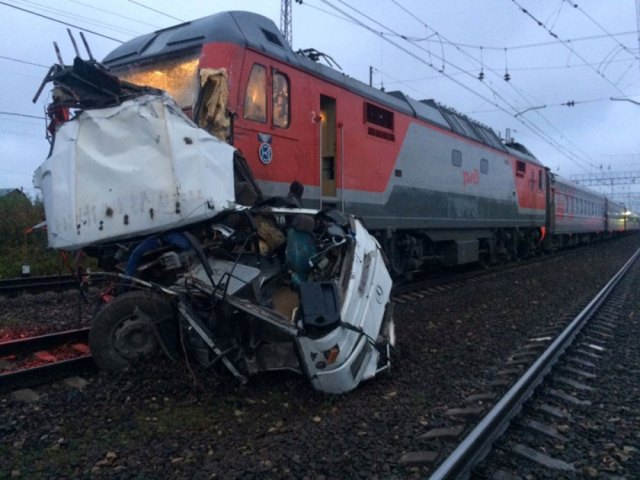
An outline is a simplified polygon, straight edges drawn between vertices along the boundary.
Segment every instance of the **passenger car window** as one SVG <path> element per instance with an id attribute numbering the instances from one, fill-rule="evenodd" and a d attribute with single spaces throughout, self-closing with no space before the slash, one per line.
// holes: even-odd
<path id="1" fill-rule="evenodd" d="M 255 64 L 252 68 L 249 80 L 245 94 L 244 111 L 244 118 L 264 123 L 266 122 L 266 69 L 264 66 Z"/>
<path id="2" fill-rule="evenodd" d="M 480 169 L 481 173 L 486 174 L 488 174 L 489 170 L 489 164 L 488 159 L 484 158 L 483 157 L 480 161 Z"/>
<path id="3" fill-rule="evenodd" d="M 273 118 L 272 122 L 275 127 L 286 128 L 289 126 L 289 104 L 290 100 L 289 95 L 289 79 L 283 74 L 278 72 L 274 72 L 273 79 L 272 97 L 273 103 Z"/>
<path id="4" fill-rule="evenodd" d="M 452 162 L 453 166 L 460 167 L 462 164 L 462 153 L 458 150 L 452 150 Z"/>

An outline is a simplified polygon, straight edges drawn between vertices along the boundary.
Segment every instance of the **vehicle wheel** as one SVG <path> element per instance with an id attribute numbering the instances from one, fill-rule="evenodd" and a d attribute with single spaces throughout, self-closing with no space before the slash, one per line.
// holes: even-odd
<path id="1" fill-rule="evenodd" d="M 89 344 L 93 359 L 100 368 L 111 371 L 122 370 L 132 363 L 141 359 L 150 357 L 159 351 L 157 333 L 161 331 L 164 333 L 168 330 L 167 326 L 175 325 L 175 312 L 172 304 L 168 299 L 159 295 L 145 291 L 134 291 L 120 295 L 107 304 L 95 315 L 89 335 Z"/>

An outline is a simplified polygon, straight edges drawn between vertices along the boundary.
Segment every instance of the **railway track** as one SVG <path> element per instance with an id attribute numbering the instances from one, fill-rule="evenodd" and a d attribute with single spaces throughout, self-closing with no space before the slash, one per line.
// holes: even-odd
<path id="1" fill-rule="evenodd" d="M 531 429 L 560 440 L 563 436 L 553 427 L 523 416 L 523 411 L 540 410 L 543 414 L 561 416 L 567 414 L 546 402 L 545 398 L 550 396 L 573 405 L 586 405 L 589 401 L 577 398 L 574 392 L 589 392 L 588 381 L 596 376 L 589 371 L 604 349 L 603 343 L 610 337 L 616 321 L 615 316 L 620 310 L 627 293 L 621 283 L 640 255 L 639 249 L 582 311 L 558 334 L 544 334 L 531 339 L 518 353 L 514 354 L 502 374 L 502 380 L 494 382 L 494 386 L 509 388 L 500 398 L 494 392 L 481 392 L 466 399 L 465 407 L 450 410 L 444 414 L 458 419 L 453 427 L 432 429 L 420 438 L 425 442 L 431 442 L 449 453 L 430 476 L 432 480 L 479 478 L 518 479 L 517 473 L 500 468 L 501 464 L 516 464 L 520 461 L 529 462 L 546 471 L 544 479 L 554 475 L 574 474 L 575 468 L 571 463 L 552 457 L 546 453 L 516 441 L 507 441 L 499 447 L 500 455 L 495 454 L 495 445 L 510 435 L 514 425 Z M 442 451 L 420 450 L 404 454 L 399 463 L 418 465 L 432 463 L 442 456 Z M 468 428 L 459 422 L 463 419 L 476 418 L 483 415 L 476 425 Z M 487 457 L 498 457 L 502 460 L 482 461 Z M 481 462 L 490 464 L 478 469 Z M 521 460 L 508 460 L 513 456 Z M 451 442 L 459 441 L 453 448 Z M 565 393 L 563 387 L 573 393 Z M 531 400 L 535 394 L 535 405 Z M 486 411 L 493 401 L 493 406 Z"/>
<path id="2" fill-rule="evenodd" d="M 91 370 L 95 370 L 95 364 L 91 358 L 87 344 L 89 328 L 72 330 L 0 343 L 0 393 L 4 393 L 21 388 L 30 387 L 54 381 L 64 377 L 74 375 Z"/>
<path id="3" fill-rule="evenodd" d="M 226 379 L 197 370 L 192 378 L 186 365 L 155 362 L 121 376 L 95 375 L 79 396 L 71 382 L 58 382 L 36 390 L 38 401 L 21 400 L 11 395 L 0 396 L 0 433 L 6 447 L 5 467 L 0 461 L 0 477 L 9 477 L 16 468 L 26 477 L 91 475 L 97 459 L 95 451 L 115 452 L 117 457 L 101 467 L 101 474 L 117 476 L 118 468 L 141 472 L 148 477 L 215 475 L 295 478 L 336 475 L 343 477 L 427 478 L 479 420 L 522 373 L 517 369 L 530 365 L 570 317 L 557 318 L 565 302 L 574 305 L 572 319 L 601 285 L 639 247 L 637 239 L 626 240 L 624 253 L 614 254 L 613 249 L 557 264 L 558 274 L 550 274 L 546 265 L 496 278 L 419 301 L 398 306 L 399 332 L 404 338 L 397 353 L 398 360 L 393 374 L 371 383 L 349 395 L 328 399 L 310 393 L 307 385 L 286 374 L 265 378 L 248 387 L 237 388 Z M 627 393 L 628 402 L 606 409 L 626 420 L 626 426 L 615 423 L 617 439 L 623 426 L 626 438 L 619 448 L 636 445 L 637 408 L 633 399 L 634 384 L 621 384 L 614 391 Z M 574 441 L 577 414 L 574 408 L 571 421 L 554 422 L 559 434 L 568 436 L 567 451 L 587 442 Z M 473 474 L 497 470 L 484 465 L 501 454 L 515 457 L 503 437 Z M 434 461 L 416 466 L 400 464 L 399 459 L 409 451 L 424 459 L 430 450 L 439 454 Z M 225 449 L 191 449 L 205 436 L 224 438 Z M 72 462 L 49 463 L 51 445 L 73 452 Z M 571 462 L 577 457 L 521 440 L 517 443 Z M 598 378 L 582 382 L 600 389 L 602 360 L 597 369 L 571 361 L 570 367 L 598 374 Z M 629 333 L 629 342 L 639 326 L 637 320 L 617 329 L 613 341 L 618 350 L 620 334 Z M 527 416 L 547 408 L 536 393 L 536 401 L 522 410 Z M 578 399 L 591 398 L 595 408 L 581 406 L 580 415 L 590 415 L 596 407 L 597 398 L 578 392 Z M 179 437 L 186 450 L 175 450 L 176 426 L 174 419 L 179 419 Z M 474 418 L 467 414 L 453 407 L 471 407 L 482 410 Z M 616 472 L 630 479 L 639 470 L 629 466 Z M 441 440 L 431 440 L 437 427 L 450 429 Z M 53 426 L 65 424 L 64 434 L 51 436 Z M 620 370 L 610 368 L 611 383 L 618 381 Z M 559 478 L 554 473 L 520 478 Z M 172 459 L 177 456 L 185 458 L 188 452 L 193 463 Z M 462 424 L 464 428 L 454 439 L 451 432 Z M 102 435 L 87 435 L 87 425 Z M 627 310 L 633 302 L 632 295 L 626 300 Z M 271 465 L 263 465 L 266 451 Z M 622 408 L 633 407 L 626 417 Z M 563 431 L 564 424 L 569 424 L 571 432 Z M 496 334 L 485 324 L 500 329 Z M 605 452 L 604 442 L 595 447 Z M 528 417 L 516 421 L 529 424 Z M 588 299 L 579 292 L 591 292 Z M 579 473 L 573 478 L 588 478 Z"/>
<path id="4" fill-rule="evenodd" d="M 68 331 L 0 343 L 0 393 L 20 388 L 42 384 L 57 380 L 61 377 L 96 368 L 88 352 L 76 351 L 72 358 L 68 358 L 70 353 L 68 349 L 61 359 L 53 359 L 49 356 L 47 361 L 28 361 L 29 356 L 37 352 L 59 349 L 62 345 L 86 345 L 88 336 L 89 328 Z M 488 269 L 475 269 L 451 275 L 437 276 L 395 288 L 393 299 L 395 303 L 406 303 L 425 296 L 449 291 L 467 284 L 482 281 L 507 271 L 532 265 L 545 261 L 556 259 L 561 255 L 548 255 L 532 258 L 516 263 L 511 263 Z M 78 287 L 77 277 L 69 275 L 30 277 L 0 281 L 0 294 L 26 291 L 37 292 Z M 564 256 L 585 250 L 580 249 L 576 251 L 564 252 Z M 20 358 L 18 362 L 6 358 Z"/>
<path id="5" fill-rule="evenodd" d="M 0 280 L 0 296 L 5 295 L 15 295 L 23 292 L 36 293 L 51 291 L 61 291 L 67 289 L 76 288 L 80 288 L 80 283 L 77 277 L 69 274 L 70 275 L 58 275 L 44 276 L 24 277 Z"/>
<path id="6" fill-rule="evenodd" d="M 580 254 L 590 249 L 598 248 L 603 243 L 596 243 L 576 248 L 559 251 L 549 254 L 543 254 L 485 268 L 479 267 L 467 269 L 463 268 L 458 272 L 449 270 L 441 274 L 434 274 L 422 279 L 394 286 L 392 294 L 392 298 L 395 303 L 408 303 L 428 296 L 450 291 L 463 286 L 486 280 L 506 272 L 529 267 L 540 263 L 558 260 L 562 258 Z"/>

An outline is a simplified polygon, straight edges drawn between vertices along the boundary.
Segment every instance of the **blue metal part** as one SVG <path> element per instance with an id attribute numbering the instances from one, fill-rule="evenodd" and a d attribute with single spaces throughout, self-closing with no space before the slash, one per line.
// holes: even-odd
<path id="1" fill-rule="evenodd" d="M 316 252 L 315 240 L 312 234 L 308 232 L 299 231 L 293 228 L 290 228 L 287 235 L 287 244 L 285 252 L 286 258 L 286 264 L 292 273 L 292 283 L 295 288 L 299 286 L 301 282 L 306 281 L 309 273 L 312 267 L 311 258 Z"/>

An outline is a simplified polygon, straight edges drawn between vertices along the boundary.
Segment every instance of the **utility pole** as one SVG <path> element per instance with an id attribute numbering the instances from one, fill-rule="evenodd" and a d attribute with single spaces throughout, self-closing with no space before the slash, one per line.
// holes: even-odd
<path id="1" fill-rule="evenodd" d="M 281 8 L 280 25 L 280 29 L 288 44 L 292 47 L 292 4 L 291 0 L 281 0 Z"/>

